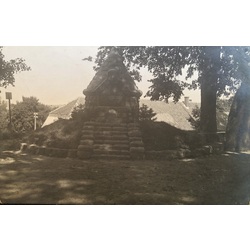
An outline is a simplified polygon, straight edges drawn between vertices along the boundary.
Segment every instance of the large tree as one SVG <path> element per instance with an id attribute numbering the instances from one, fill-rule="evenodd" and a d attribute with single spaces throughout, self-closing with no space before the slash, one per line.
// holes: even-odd
<path id="1" fill-rule="evenodd" d="M 15 74 L 19 72 L 24 71 L 30 70 L 30 66 L 29 68 L 25 63 L 25 60 L 21 58 L 18 58 L 7 61 L 4 56 L 2 52 L 2 48 L 0 45 L 0 87 L 6 87 L 9 85 L 10 85 L 14 86 L 15 80 Z"/>
<path id="2" fill-rule="evenodd" d="M 226 131 L 226 150 L 234 151 L 238 152 L 250 149 L 250 84 L 243 83 L 237 92 L 234 98 L 231 108 L 228 120 L 228 123 Z"/>
<path id="3" fill-rule="evenodd" d="M 242 81 L 242 75 L 239 71 L 240 60 L 241 56 L 250 57 L 246 47 L 230 47 L 218 46 L 214 47 L 208 46 L 178 46 L 168 47 L 156 46 L 138 47 L 124 46 L 115 48 L 125 59 L 126 66 L 130 69 L 134 79 L 140 81 L 141 77 L 139 73 L 140 68 L 145 67 L 152 73 L 153 78 L 149 80 L 152 84 L 146 95 L 153 100 L 163 100 L 168 101 L 169 98 L 173 97 L 174 101 L 178 101 L 183 94 L 183 89 L 195 89 L 200 88 L 201 92 L 201 131 L 207 133 L 213 133 L 217 131 L 216 120 L 216 99 L 222 95 L 228 95 L 237 89 Z M 96 70 L 114 47 L 110 46 L 108 47 L 99 47 L 96 60 Z M 185 74 L 185 81 L 181 81 L 179 77 Z"/>
<path id="4" fill-rule="evenodd" d="M 234 97 L 229 116 L 228 121 L 226 132 L 226 149 L 239 152 L 246 150 L 250 150 L 250 69 L 249 65 L 250 61 L 248 56 L 244 53 L 242 51 L 238 51 L 236 55 L 238 58 L 239 69 L 238 71 L 242 79 L 242 83 L 240 87 L 237 91 Z"/>

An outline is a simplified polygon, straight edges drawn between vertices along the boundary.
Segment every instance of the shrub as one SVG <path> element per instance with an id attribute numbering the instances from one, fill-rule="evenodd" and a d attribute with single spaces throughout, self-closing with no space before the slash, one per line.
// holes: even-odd
<path id="1" fill-rule="evenodd" d="M 143 104 L 142 107 L 139 108 L 139 120 L 142 121 L 154 121 L 156 120 L 155 115 L 156 117 L 156 113 L 152 110 L 154 109 L 148 107 L 147 105 Z"/>
<path id="2" fill-rule="evenodd" d="M 185 138 L 184 133 L 185 132 L 172 126 L 164 122 L 163 122 L 142 121 L 141 124 L 142 136 L 145 147 L 148 150 L 159 150 L 174 149 L 178 148 L 179 143 L 178 145 L 176 139 L 178 135 L 178 140 L 180 140 L 180 138 Z"/>
<path id="3" fill-rule="evenodd" d="M 78 145 L 81 137 L 81 134 L 82 124 L 76 121 L 72 120 L 67 120 L 59 119 L 59 120 L 43 128 L 33 132 L 25 137 L 24 141 L 30 144 L 34 143 L 40 146 L 45 146 L 49 147 L 69 149 L 73 149 L 77 148 Z"/>

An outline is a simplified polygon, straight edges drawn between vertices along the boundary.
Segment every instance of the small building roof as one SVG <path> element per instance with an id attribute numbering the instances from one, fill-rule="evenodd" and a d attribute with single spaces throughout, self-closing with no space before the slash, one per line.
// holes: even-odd
<path id="1" fill-rule="evenodd" d="M 52 123 L 56 121 L 61 118 L 62 119 L 69 119 L 71 118 L 71 114 L 75 107 L 79 106 L 80 105 L 84 105 L 85 101 L 85 98 L 83 97 L 79 97 L 73 101 L 69 102 L 69 103 L 58 108 L 50 112 L 47 118 L 42 126 L 43 127 Z"/>
<path id="2" fill-rule="evenodd" d="M 171 102 L 167 103 L 162 101 L 153 101 L 146 99 L 140 99 L 140 107 L 144 104 L 153 109 L 156 114 L 156 121 L 162 121 L 167 123 L 177 128 L 184 130 L 193 130 L 193 128 L 188 121 L 189 118 L 192 117 L 192 110 L 196 105 L 199 106 L 201 104 L 189 102 L 188 106 L 187 108 L 183 102 L 176 102 L 178 103 Z M 69 103 L 50 112 L 48 117 L 43 125 L 43 127 L 50 124 L 54 122 L 60 118 L 65 119 L 70 119 L 73 109 L 80 104 L 84 105 L 85 99 L 82 97 L 80 97 Z"/>
<path id="3" fill-rule="evenodd" d="M 192 111 L 196 104 L 194 103 L 189 102 L 188 108 L 183 102 L 176 102 L 178 103 L 171 102 L 167 103 L 163 101 L 153 101 L 146 99 L 140 99 L 140 106 L 145 105 L 146 105 L 153 110 L 156 114 L 156 121 L 162 121 L 167 123 L 177 128 L 184 130 L 193 130 L 193 128 L 188 120 L 192 115 Z"/>

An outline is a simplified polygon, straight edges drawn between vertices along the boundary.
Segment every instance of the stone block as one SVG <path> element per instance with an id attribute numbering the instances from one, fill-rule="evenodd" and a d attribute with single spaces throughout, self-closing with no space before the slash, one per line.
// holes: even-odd
<path id="1" fill-rule="evenodd" d="M 38 150 L 38 154 L 41 155 L 45 155 L 45 151 L 46 147 L 42 146 L 44 147 L 39 147 Z"/>
<path id="2" fill-rule="evenodd" d="M 176 153 L 177 158 L 181 159 L 185 158 L 186 154 L 185 155 L 185 150 L 178 150 Z"/>
<path id="3" fill-rule="evenodd" d="M 145 150 L 144 147 L 130 147 L 130 152 L 143 152 L 144 154 Z"/>
<path id="4" fill-rule="evenodd" d="M 83 159 L 88 159 L 92 157 L 93 153 L 93 148 L 92 146 L 84 145 L 79 145 L 78 147 L 77 154 L 78 158 Z"/>
<path id="5" fill-rule="evenodd" d="M 128 123 L 127 127 L 128 125 L 128 128 L 139 128 L 140 127 L 138 123 Z"/>
<path id="6" fill-rule="evenodd" d="M 218 142 L 220 143 L 215 143 L 213 146 L 213 153 L 215 154 L 219 154 L 223 152 L 224 152 L 224 143 L 222 143 Z"/>
<path id="7" fill-rule="evenodd" d="M 141 160 L 145 158 L 145 153 L 144 148 L 132 148 L 132 151 L 130 147 L 130 155 L 131 159 L 136 160 Z"/>
<path id="8" fill-rule="evenodd" d="M 92 136 L 91 135 L 93 136 L 93 130 L 82 130 L 82 134 L 83 136 L 88 135 Z"/>
<path id="9" fill-rule="evenodd" d="M 144 145 L 142 141 L 131 141 L 130 143 L 130 147 L 144 147 Z"/>
<path id="10" fill-rule="evenodd" d="M 77 157 L 81 159 L 90 159 L 91 158 L 93 154 L 93 150 L 91 151 L 82 151 L 78 150 L 77 153 Z"/>
<path id="11" fill-rule="evenodd" d="M 78 151 L 93 151 L 93 146 L 91 145 L 79 145 L 78 147 Z"/>
<path id="12" fill-rule="evenodd" d="M 138 130 L 132 130 L 128 132 L 129 137 L 140 137 L 141 136 L 141 132 Z"/>
<path id="13" fill-rule="evenodd" d="M 23 152 L 27 151 L 28 147 L 28 144 L 26 143 L 21 143 L 20 151 Z"/>
<path id="14" fill-rule="evenodd" d="M 28 152 L 32 154 L 37 154 L 38 148 L 38 146 L 34 144 L 32 144 L 28 146 Z"/>
<path id="15" fill-rule="evenodd" d="M 53 148 L 48 148 L 46 147 L 44 152 L 45 156 L 52 156 L 53 155 L 52 150 L 53 152 Z"/>
<path id="16" fill-rule="evenodd" d="M 70 158 L 77 158 L 77 149 L 69 149 L 68 151 L 68 155 L 66 155 Z"/>
<path id="17" fill-rule="evenodd" d="M 176 150 L 168 150 L 164 151 L 164 153 L 165 159 L 172 160 L 173 159 L 177 159 L 178 157 L 178 151 Z"/>
<path id="18" fill-rule="evenodd" d="M 88 130 L 89 131 L 93 130 L 92 131 L 94 130 L 94 126 L 92 125 L 84 125 L 83 128 L 84 131 Z"/>
<path id="19" fill-rule="evenodd" d="M 57 157 L 64 158 L 68 156 L 68 150 L 66 149 L 57 149 L 55 152 L 55 156 Z"/>
<path id="20" fill-rule="evenodd" d="M 92 135 L 88 134 L 90 135 L 82 135 L 81 139 L 84 140 L 88 140 L 86 139 L 90 140 L 94 140 L 94 137 L 92 133 Z"/>
<path id="21" fill-rule="evenodd" d="M 50 147 L 49 156 L 53 157 L 57 157 L 59 149 L 55 148 L 51 148 Z"/>
<path id="22" fill-rule="evenodd" d="M 94 141 L 89 139 L 85 139 L 87 140 L 82 140 L 80 141 L 80 145 L 84 145 L 91 146 L 94 144 Z"/>

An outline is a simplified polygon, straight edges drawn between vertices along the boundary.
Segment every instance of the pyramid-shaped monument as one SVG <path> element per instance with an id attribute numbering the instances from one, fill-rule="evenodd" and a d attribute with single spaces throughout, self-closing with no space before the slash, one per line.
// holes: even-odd
<path id="1" fill-rule="evenodd" d="M 88 86 L 83 92 L 86 97 L 85 108 L 94 116 L 93 120 L 103 122 L 109 121 L 110 122 L 125 122 L 125 123 L 138 121 L 139 99 L 142 93 L 137 87 L 134 81 L 123 63 L 123 59 L 116 51 L 111 51 L 111 52 L 105 61 L 99 69 L 94 77 Z"/>
<path id="2" fill-rule="evenodd" d="M 78 157 L 84 159 L 92 158 L 103 159 L 142 159 L 144 156 L 144 146 L 141 135 L 139 123 L 139 99 L 142 93 L 137 87 L 134 81 L 128 72 L 123 62 L 123 58 L 118 53 L 113 50 L 101 66 L 88 86 L 83 92 L 85 96 L 85 109 L 88 119 L 83 125 L 81 141 L 78 147 Z"/>

